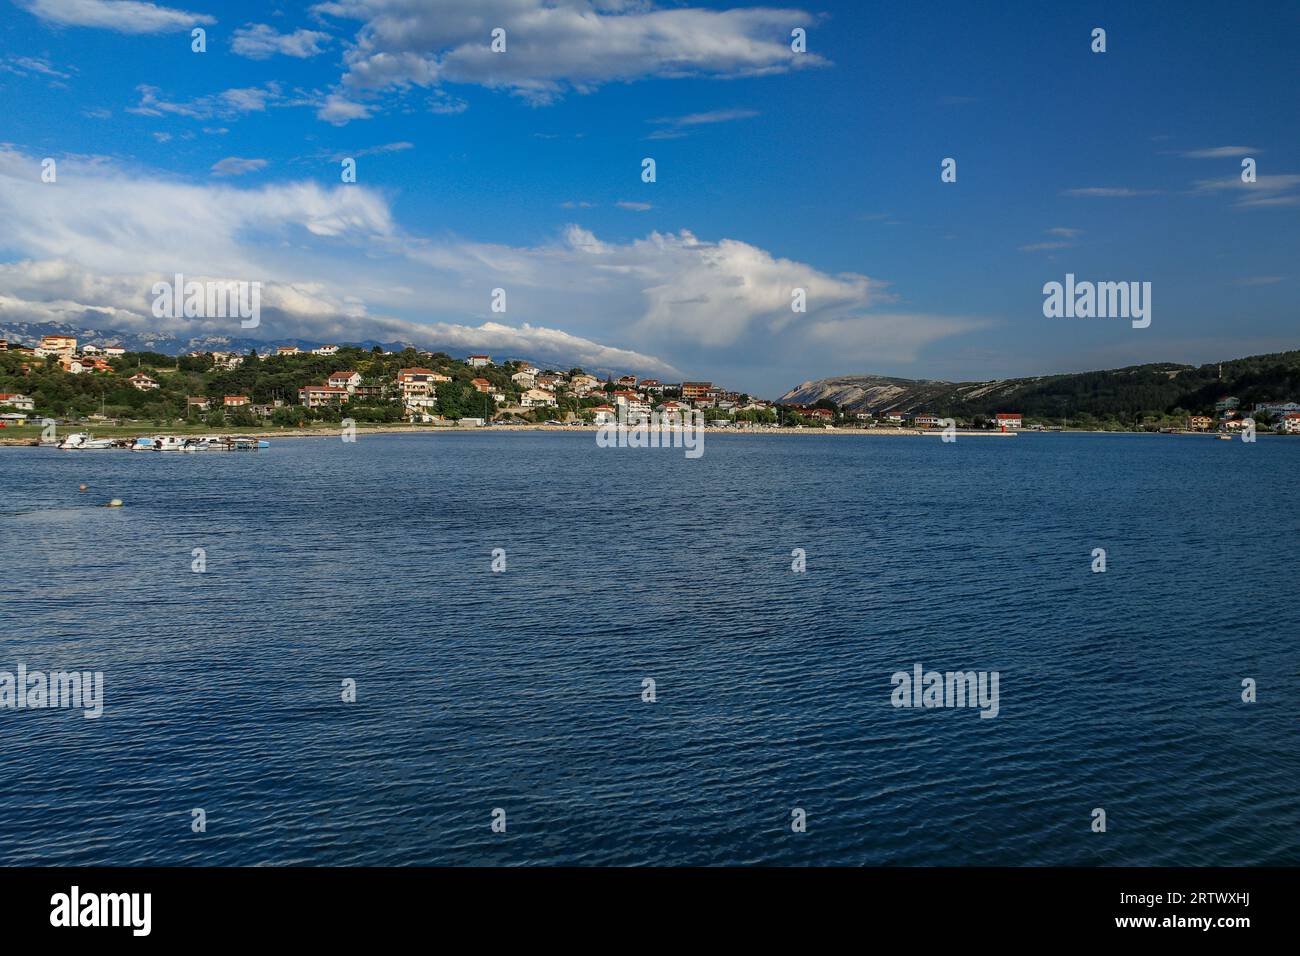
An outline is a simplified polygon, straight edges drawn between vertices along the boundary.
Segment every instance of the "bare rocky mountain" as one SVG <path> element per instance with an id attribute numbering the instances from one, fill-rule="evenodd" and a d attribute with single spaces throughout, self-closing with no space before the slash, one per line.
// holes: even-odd
<path id="1" fill-rule="evenodd" d="M 1043 380 L 1039 378 L 996 380 L 983 382 L 954 383 L 936 380 L 915 380 L 882 376 L 863 375 L 836 377 L 802 383 L 781 396 L 781 402 L 812 404 L 821 399 L 828 399 L 851 411 L 868 411 L 874 413 L 895 410 L 903 412 L 924 411 L 950 407 L 970 401 L 994 401 L 1003 397 L 1010 398 L 1026 387 Z"/>
<path id="2" fill-rule="evenodd" d="M 1300 350 L 1244 357 L 1196 366 L 1173 363 L 1155 363 L 1108 370 L 962 383 L 871 375 L 840 376 L 801 383 L 780 398 L 785 403 L 812 404 L 824 398 L 851 412 L 922 412 L 971 416 L 1010 411 L 1043 418 L 1068 419 L 1086 415 L 1130 424 L 1137 415 L 1209 413 L 1222 398 L 1234 396 L 1244 409 L 1261 402 L 1300 401 Z"/>

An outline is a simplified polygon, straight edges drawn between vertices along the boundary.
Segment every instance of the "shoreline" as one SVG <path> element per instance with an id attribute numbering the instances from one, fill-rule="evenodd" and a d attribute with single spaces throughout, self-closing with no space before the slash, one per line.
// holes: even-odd
<path id="1" fill-rule="evenodd" d="M 260 439 L 339 438 L 341 431 L 339 427 L 234 430 L 218 429 L 171 431 L 164 427 L 154 429 L 113 426 L 97 434 L 93 425 L 65 427 L 60 433 L 86 431 L 97 437 L 131 437 L 164 434 L 181 434 L 194 437 L 229 436 Z M 476 427 L 390 424 L 357 428 L 356 436 L 388 434 L 474 434 L 506 432 L 578 433 L 598 431 L 601 426 L 590 425 L 507 424 Z M 830 435 L 877 437 L 941 437 L 941 429 L 773 427 L 745 429 L 705 427 L 704 431 L 713 436 Z M 1059 431 L 1042 431 L 1021 429 L 1008 431 L 980 430 L 958 430 L 955 436 L 966 438 L 1013 438 L 1024 432 L 1042 435 L 1065 434 L 1182 436 L 1215 437 L 1227 433 L 1186 431 L 1166 432 L 1133 432 L 1079 429 L 1063 429 Z M 40 444 L 39 433 L 10 437 L 0 433 L 0 447 L 53 447 Z"/>

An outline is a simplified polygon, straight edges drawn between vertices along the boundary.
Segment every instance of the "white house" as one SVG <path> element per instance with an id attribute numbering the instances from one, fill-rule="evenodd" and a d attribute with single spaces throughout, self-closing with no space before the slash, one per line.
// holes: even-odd
<path id="1" fill-rule="evenodd" d="M 34 411 L 34 399 L 21 393 L 0 393 L 0 405 L 8 406 L 21 411 Z"/>
<path id="2" fill-rule="evenodd" d="M 487 355 L 469 355 L 466 360 L 466 364 L 475 368 L 482 367 L 491 364 L 491 358 Z"/>
<path id="3" fill-rule="evenodd" d="M 554 407 L 559 404 L 552 393 L 542 389 L 533 388 L 527 390 L 522 394 L 520 403 L 523 408 L 542 407 Z"/>
<path id="4" fill-rule="evenodd" d="M 335 345 L 325 345 L 312 349 L 311 354 L 318 356 L 333 356 L 339 351 L 339 347 Z"/>
<path id="5" fill-rule="evenodd" d="M 999 427 L 1006 428 L 1021 428 L 1023 423 L 1023 418 L 1021 413 L 996 413 L 996 423 Z"/>
<path id="6" fill-rule="evenodd" d="M 138 373 L 132 376 L 127 380 L 138 390 L 145 391 L 159 389 L 159 383 L 143 373 Z"/>
<path id="7" fill-rule="evenodd" d="M 328 377 L 327 384 L 334 387 L 347 389 L 350 393 L 355 391 L 356 387 L 360 385 L 363 377 L 357 372 L 352 370 L 344 370 L 332 373 Z"/>
<path id="8" fill-rule="evenodd" d="M 1287 413 L 1283 417 L 1279 425 L 1279 430 L 1288 434 L 1300 434 L 1300 413 Z"/>

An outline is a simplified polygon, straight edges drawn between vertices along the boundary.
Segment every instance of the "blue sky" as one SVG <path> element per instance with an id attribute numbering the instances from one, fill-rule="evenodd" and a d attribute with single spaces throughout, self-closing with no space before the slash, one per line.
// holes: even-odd
<path id="1" fill-rule="evenodd" d="M 393 339 L 723 383 L 771 396 L 805 379 L 858 372 L 971 380 L 1168 360 L 1197 362 L 1300 347 L 1297 311 L 1300 7 L 1279 2 L 1228 15 L 1214 3 L 1128 4 L 805 4 L 363 0 L 307 5 L 185 2 L 180 7 L 90 0 L 16 0 L 0 21 L 0 217 L 0 318 L 137 329 L 165 327 L 149 310 L 151 283 L 173 273 L 265 283 L 262 338 Z M 1070 272 L 1084 280 L 1152 282 L 1152 324 L 1044 318 L 1042 285 Z M 225 320 L 188 320 L 196 333 L 247 335 Z M 339 159 L 356 158 L 357 183 L 341 184 Z M 790 311 L 790 288 L 808 289 L 807 313 Z M 807 29 L 807 54 L 789 50 L 791 28 Z M 957 183 L 939 182 L 942 158 L 957 159 Z M 1239 181 L 1243 156 L 1257 160 L 1257 183 Z M 191 53 L 190 28 L 207 30 L 207 52 Z M 42 158 L 57 160 L 57 183 L 40 183 Z M 1107 52 L 1090 52 L 1092 28 L 1106 28 Z M 493 26 L 506 29 L 506 52 L 488 50 Z M 490 312 L 492 288 L 506 289 L 506 312 Z M 640 181 L 642 158 L 655 158 L 657 182 Z"/>

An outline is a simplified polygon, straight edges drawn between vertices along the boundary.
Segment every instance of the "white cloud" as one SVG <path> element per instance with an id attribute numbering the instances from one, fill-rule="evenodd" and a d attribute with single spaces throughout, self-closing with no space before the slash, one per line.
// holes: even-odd
<path id="1" fill-rule="evenodd" d="M 968 329 L 970 320 L 929 315 L 876 317 L 873 308 L 892 299 L 877 281 L 856 273 L 831 274 L 736 239 L 703 240 L 686 230 L 611 242 L 575 225 L 536 245 L 478 242 L 447 231 L 434 236 L 412 234 L 395 223 L 385 194 L 364 185 L 326 187 L 314 182 L 282 182 L 247 188 L 218 181 L 193 182 L 125 169 L 99 159 L 61 158 L 58 185 L 40 183 L 38 158 L 0 147 L 0 257 L 12 260 L 0 272 L 5 315 L 99 316 L 96 324 L 140 330 L 160 327 L 149 311 L 151 284 L 180 272 L 191 278 L 263 282 L 263 325 L 256 333 L 239 330 L 223 319 L 170 320 L 170 331 L 353 341 L 368 338 L 481 348 L 528 357 L 663 375 L 705 374 L 786 359 L 795 349 L 812 364 L 839 359 L 838 329 L 855 348 L 867 349 L 877 334 L 880 358 L 903 358 L 930 342 Z M 490 305 L 495 287 L 507 290 L 508 312 L 492 313 Z M 806 290 L 807 313 L 792 312 L 792 290 Z"/>
<path id="2" fill-rule="evenodd" d="M 237 176 L 263 169 L 267 164 L 268 160 L 257 158 L 226 157 L 220 160 L 211 167 L 212 172 L 218 176 Z"/>
<path id="3" fill-rule="evenodd" d="M 1214 193 L 1224 191 L 1238 194 L 1233 205 L 1237 207 L 1270 207 L 1300 205 L 1300 175 L 1292 174 L 1259 175 L 1254 183 L 1244 182 L 1239 175 L 1218 179 L 1197 181 L 1194 185 L 1194 191 L 1200 193 Z"/>
<path id="4" fill-rule="evenodd" d="M 136 106 L 127 108 L 127 112 L 150 116 L 176 115 L 193 119 L 234 118 L 244 113 L 265 111 L 268 106 L 285 102 L 278 83 L 271 82 L 260 87 L 232 88 L 219 93 L 206 95 L 187 102 L 174 102 L 161 98 L 159 88 L 148 85 L 139 85 L 136 90 L 140 93 L 140 101 Z"/>
<path id="5" fill-rule="evenodd" d="M 1074 247 L 1075 243 L 1073 240 L 1081 234 L 1081 230 L 1068 227 L 1053 227 L 1046 230 L 1046 234 L 1057 238 L 1024 245 L 1017 247 L 1022 252 L 1028 252 L 1051 251 Z"/>
<path id="6" fill-rule="evenodd" d="M 332 38 L 326 33 L 304 29 L 298 29 L 292 33 L 282 34 L 265 24 L 254 24 L 236 29 L 232 41 L 231 48 L 234 53 L 252 59 L 266 59 L 276 54 L 299 58 L 310 58 L 322 53 L 322 46 Z"/>
<path id="7" fill-rule="evenodd" d="M 1182 155 L 1187 158 L 1205 158 L 1210 159 L 1227 158 L 1248 156 L 1259 151 L 1253 147 L 1245 146 L 1223 146 L 1183 152 Z"/>
<path id="8" fill-rule="evenodd" d="M 1121 198 L 1154 195 L 1154 191 L 1133 189 L 1125 187 L 1084 187 L 1065 190 L 1064 194 L 1068 196 L 1079 197 L 1110 198 Z"/>
<path id="9" fill-rule="evenodd" d="M 730 77 L 762 75 L 827 64 L 820 55 L 790 50 L 790 29 L 811 26 L 817 18 L 803 11 L 762 7 L 715 10 L 696 7 L 657 8 L 649 2 L 623 3 L 577 0 L 555 3 L 544 0 L 481 0 L 433 5 L 417 0 L 333 0 L 313 7 L 316 14 L 360 21 L 362 25 L 345 56 L 346 71 L 341 81 L 350 98 L 390 90 L 464 83 L 507 90 L 536 104 L 549 103 L 571 91 L 586 93 L 608 83 L 653 77 L 676 78 L 689 76 Z M 492 29 L 506 29 L 507 52 L 497 54 L 490 49 Z M 336 111 L 330 121 L 350 118 Z"/>
<path id="10" fill-rule="evenodd" d="M 365 105 L 348 99 L 338 93 L 331 93 L 326 98 L 317 113 L 318 118 L 336 125 L 343 125 L 355 119 L 364 119 L 370 117 L 370 109 Z"/>
<path id="11" fill-rule="evenodd" d="M 196 26 L 215 23 L 214 17 L 135 0 L 17 0 L 19 6 L 43 20 L 60 25 L 99 28 L 130 34 L 142 34 L 191 29 Z"/>
<path id="12" fill-rule="evenodd" d="M 618 201 L 615 206 L 626 210 L 642 212 L 651 210 L 654 207 L 650 203 L 631 201 Z"/>
<path id="13" fill-rule="evenodd" d="M 12 73 L 21 76 L 28 76 L 34 74 L 57 80 L 71 79 L 71 73 L 56 68 L 47 60 L 42 58 L 21 56 L 10 57 L 0 61 L 0 71 Z"/>
<path id="14" fill-rule="evenodd" d="M 662 127 L 649 135 L 647 139 L 656 140 L 681 138 L 686 135 L 686 129 L 697 126 L 725 123 L 759 116 L 758 111 L 749 109 L 730 109 L 691 114 L 679 117 L 662 117 L 648 121 Z"/>

